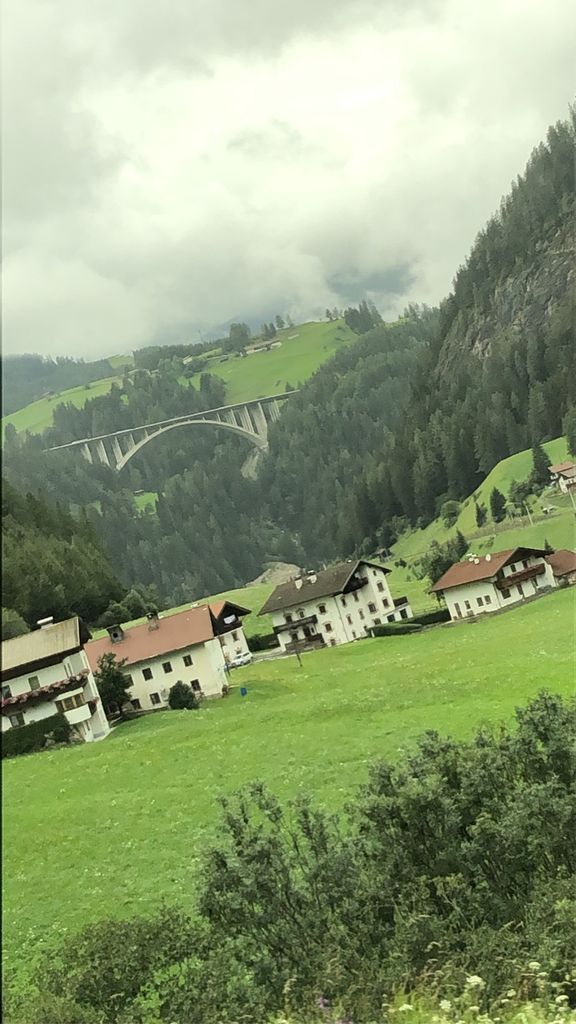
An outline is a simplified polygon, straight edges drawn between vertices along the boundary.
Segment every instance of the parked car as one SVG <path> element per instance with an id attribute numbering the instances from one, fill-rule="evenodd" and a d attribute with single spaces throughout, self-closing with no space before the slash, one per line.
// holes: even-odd
<path id="1" fill-rule="evenodd" d="M 251 652 L 247 652 L 236 656 L 229 664 L 229 668 L 234 668 L 239 667 L 250 664 L 253 659 Z"/>

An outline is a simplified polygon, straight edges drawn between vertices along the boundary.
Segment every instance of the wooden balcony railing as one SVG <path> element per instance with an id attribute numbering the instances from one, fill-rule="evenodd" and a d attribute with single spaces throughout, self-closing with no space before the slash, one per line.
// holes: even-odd
<path id="1" fill-rule="evenodd" d="M 496 587 L 500 590 L 507 589 L 516 584 L 532 579 L 545 573 L 546 567 L 544 563 L 540 563 L 517 572 L 499 577 L 495 582 Z"/>
<path id="2" fill-rule="evenodd" d="M 318 620 L 316 613 L 302 618 L 293 618 L 291 621 L 287 621 L 273 627 L 273 631 L 277 634 L 281 632 L 296 630 L 300 627 L 308 625 L 316 624 Z"/>

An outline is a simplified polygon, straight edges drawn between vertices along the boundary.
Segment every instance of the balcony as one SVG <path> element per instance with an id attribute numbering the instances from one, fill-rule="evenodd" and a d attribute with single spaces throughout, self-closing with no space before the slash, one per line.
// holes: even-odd
<path id="1" fill-rule="evenodd" d="M 321 635 L 315 635 L 317 636 L 307 637 L 301 640 L 287 644 L 285 648 L 287 654 L 303 653 L 309 651 L 320 649 L 326 646 L 324 639 Z"/>
<path id="2" fill-rule="evenodd" d="M 344 593 L 350 593 L 359 589 L 363 587 L 368 584 L 368 577 L 356 577 L 350 580 L 345 589 Z"/>
<path id="3" fill-rule="evenodd" d="M 394 599 L 393 603 L 395 608 L 398 608 L 404 605 L 408 605 L 408 600 L 407 596 L 403 596 L 398 598 Z"/>
<path id="4" fill-rule="evenodd" d="M 281 632 L 296 630 L 301 627 L 309 625 L 316 624 L 318 620 L 316 613 L 305 617 L 291 619 L 292 621 L 282 623 L 279 625 L 273 627 L 273 631 L 277 634 Z"/>
<path id="5" fill-rule="evenodd" d="M 86 703 L 63 712 L 70 725 L 74 725 L 87 720 L 91 718 L 91 712 L 89 703 Z"/>
<path id="6" fill-rule="evenodd" d="M 532 579 L 545 573 L 546 567 L 544 563 L 540 563 L 529 567 L 520 571 L 507 575 L 502 576 L 495 581 L 495 586 L 500 590 L 508 589 L 514 585 Z"/>

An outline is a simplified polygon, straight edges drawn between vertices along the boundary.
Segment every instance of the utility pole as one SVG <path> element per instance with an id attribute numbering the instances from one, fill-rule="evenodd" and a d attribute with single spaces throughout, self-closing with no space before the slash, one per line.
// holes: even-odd
<path id="1" fill-rule="evenodd" d="M 526 512 L 531 526 L 533 526 L 534 525 L 530 510 L 528 504 L 526 503 L 524 507 L 525 507 Z"/>

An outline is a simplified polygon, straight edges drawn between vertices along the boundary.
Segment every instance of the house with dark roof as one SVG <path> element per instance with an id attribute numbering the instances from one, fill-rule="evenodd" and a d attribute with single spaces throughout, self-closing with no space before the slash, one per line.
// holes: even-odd
<path id="1" fill-rule="evenodd" d="M 546 560 L 551 567 L 557 586 L 564 586 L 576 584 L 576 552 L 569 549 L 559 549 L 546 556 Z"/>
<path id="2" fill-rule="evenodd" d="M 554 465 L 549 466 L 548 470 L 551 476 L 551 481 L 554 482 L 562 493 L 568 493 L 576 488 L 576 465 L 573 461 L 568 460 Z"/>
<path id="3" fill-rule="evenodd" d="M 260 610 L 259 615 L 271 614 L 274 632 L 283 651 L 291 653 L 347 643 L 366 636 L 371 626 L 412 617 L 412 612 L 406 597 L 393 599 L 386 579 L 391 570 L 374 561 L 357 560 L 340 563 L 322 571 L 304 573 L 288 582 L 278 585 Z"/>
<path id="4" fill-rule="evenodd" d="M 169 690 L 177 682 L 185 682 L 194 692 L 209 697 L 220 696 L 227 681 L 226 669 L 237 656 L 249 652 L 242 626 L 242 617 L 250 611 L 226 600 L 212 604 L 192 606 L 180 612 L 160 616 L 150 613 L 145 622 L 129 627 L 118 625 L 108 627 L 106 635 L 87 644 L 86 653 L 93 673 L 98 671 L 98 661 L 103 654 L 114 653 L 119 661 L 125 659 L 124 673 L 129 677 L 131 702 L 133 710 L 148 710 L 168 707 Z"/>
<path id="5" fill-rule="evenodd" d="M 52 617 L 41 620 L 36 630 L 3 642 L 1 652 L 2 701 L 1 705 L 2 732 L 38 721 L 60 712 L 67 718 L 78 738 L 88 742 L 106 737 L 110 731 L 86 653 L 85 646 L 91 635 L 77 616 L 55 624 Z"/>
<path id="6" fill-rule="evenodd" d="M 452 620 L 456 620 L 496 611 L 523 601 L 555 586 L 555 579 L 545 550 L 525 547 L 518 547 L 482 556 L 471 555 L 466 559 L 451 566 L 431 588 L 431 592 L 444 599 Z"/>

